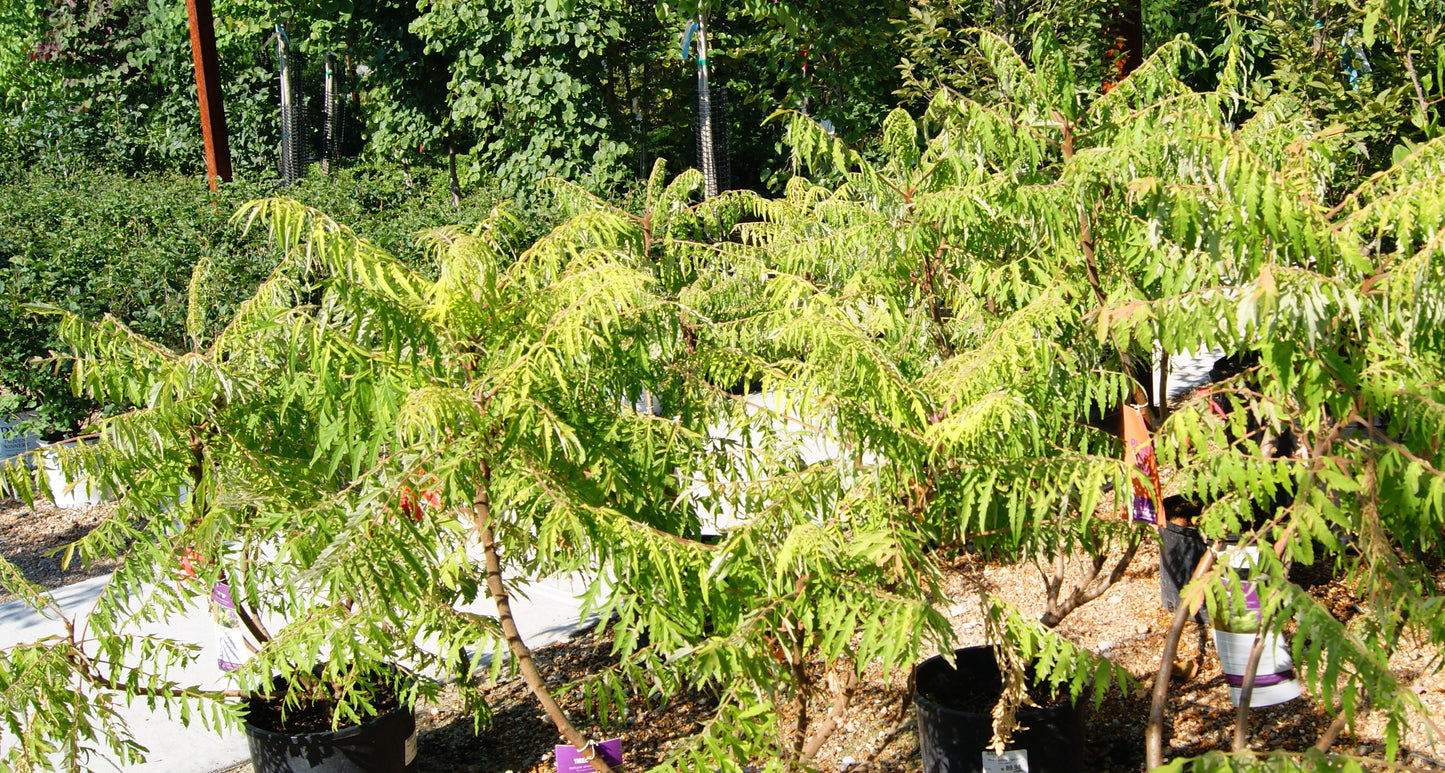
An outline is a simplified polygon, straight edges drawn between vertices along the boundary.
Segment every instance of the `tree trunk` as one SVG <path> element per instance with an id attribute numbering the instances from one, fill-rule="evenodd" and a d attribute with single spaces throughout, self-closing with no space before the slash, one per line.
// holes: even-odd
<path id="1" fill-rule="evenodd" d="M 574 726 L 550 694 L 536 666 L 531 652 L 522 639 L 510 610 L 509 595 L 503 584 L 501 566 L 491 522 L 491 507 L 487 485 L 488 469 L 482 466 L 483 481 L 477 485 L 472 509 L 473 527 L 481 542 L 484 552 L 488 588 L 496 604 L 498 618 L 511 653 L 516 659 L 523 678 L 546 712 L 567 741 L 584 754 L 591 744 Z M 589 761 L 597 773 L 612 773 L 610 766 L 595 751 Z"/>
<path id="2" fill-rule="evenodd" d="M 450 191 L 454 208 L 460 209 L 461 195 L 457 167 L 454 131 L 448 129 L 447 136 L 447 144 Z"/>
<path id="3" fill-rule="evenodd" d="M 1149 718 L 1146 730 L 1146 770 L 1152 770 L 1163 765 L 1163 721 L 1168 689 L 1179 640 L 1186 622 L 1194 612 L 1182 598 L 1176 609 L 1161 658 L 1160 666 L 1156 675 Z M 1210 571 L 1221 543 L 1216 541 L 1214 548 L 1206 553 L 1199 562 L 1190 580 L 1198 580 Z"/>

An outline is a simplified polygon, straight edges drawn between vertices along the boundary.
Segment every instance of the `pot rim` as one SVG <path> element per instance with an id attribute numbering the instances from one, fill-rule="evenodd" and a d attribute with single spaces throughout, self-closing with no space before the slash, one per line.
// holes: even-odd
<path id="1" fill-rule="evenodd" d="M 394 709 L 379 714 L 363 722 L 339 727 L 333 730 L 318 731 L 303 733 L 289 733 L 282 731 L 269 730 L 252 724 L 249 720 L 249 711 L 243 724 L 248 733 L 254 730 L 258 736 L 276 738 L 314 738 L 320 736 L 329 736 L 336 739 L 345 739 L 357 734 L 369 727 L 394 717 L 402 711 L 414 717 L 414 710 L 398 695 L 398 706 Z M 248 708 L 252 701 L 269 697 L 253 691 L 246 696 L 245 701 Z M 279 675 L 273 678 L 273 687 L 281 688 L 286 680 Z M 393 672 L 398 670 L 394 663 L 386 663 L 384 667 Z M 312 670 L 317 673 L 323 668 L 324 664 L 318 663 Z"/>
<path id="2" fill-rule="evenodd" d="M 373 726 L 395 718 L 399 714 L 413 715 L 412 709 L 404 704 L 396 708 L 372 718 L 360 724 L 353 724 L 330 730 L 301 733 L 292 733 L 268 730 L 251 724 L 248 720 L 243 722 L 246 733 L 264 738 L 279 739 L 304 739 L 324 736 L 339 740 L 347 739 L 360 734 Z"/>
<path id="3" fill-rule="evenodd" d="M 931 663 L 943 661 L 943 653 L 938 653 L 919 663 L 915 669 L 915 683 L 913 693 L 914 703 L 923 705 L 932 710 L 962 717 L 978 717 L 992 719 L 992 712 L 964 711 L 941 705 L 927 698 L 919 689 L 916 678 L 917 670 Z M 1042 718 L 1053 712 L 1064 711 L 1071 712 L 1076 711 L 1083 705 L 1086 695 L 1081 695 L 1077 701 L 1065 695 L 1053 706 L 1022 706 L 1015 715 L 1021 719 L 1028 718 Z M 983 650 L 993 651 L 993 645 L 989 644 L 955 648 L 955 659 L 959 653 Z"/>

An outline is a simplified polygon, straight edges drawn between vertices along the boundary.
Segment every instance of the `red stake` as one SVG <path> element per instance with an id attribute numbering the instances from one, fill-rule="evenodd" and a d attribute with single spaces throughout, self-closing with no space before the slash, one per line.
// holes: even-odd
<path id="1" fill-rule="evenodd" d="M 227 183 L 233 179 L 221 88 L 211 0 L 187 0 L 190 36 L 198 90 L 199 105 L 209 187 L 214 191 L 217 187 L 217 178 Z"/>

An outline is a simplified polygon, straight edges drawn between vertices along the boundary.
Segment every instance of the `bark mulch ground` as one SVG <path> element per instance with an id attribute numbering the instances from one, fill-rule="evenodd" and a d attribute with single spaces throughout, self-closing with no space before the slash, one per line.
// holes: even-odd
<path id="1" fill-rule="evenodd" d="M 1159 604 L 1158 551 L 1146 542 L 1121 583 L 1065 619 L 1058 630 L 1072 640 L 1125 666 L 1138 682 L 1136 689 L 1104 693 L 1101 705 L 1086 710 L 1086 770 L 1132 772 L 1144 770 L 1144 738 L 1152 682 L 1171 617 Z M 556 769 L 551 750 L 561 739 L 519 677 L 506 677 L 486 687 L 493 721 L 478 734 L 450 687 L 438 700 L 418 706 L 419 770 L 429 773 L 545 773 Z M 871 669 L 847 717 L 817 760 L 823 770 L 858 770 L 858 763 L 869 759 L 868 770 L 889 773 L 920 770 L 906 674 L 886 675 Z M 1171 684 L 1166 721 L 1167 757 L 1231 748 L 1236 714 L 1210 641 L 1191 623 L 1180 646 L 1185 673 Z M 51 589 L 110 570 L 106 565 L 62 570 L 56 551 L 83 535 L 106 515 L 106 504 L 73 512 L 42 504 L 33 511 L 14 501 L 0 502 L 0 543 L 4 556 L 33 581 Z M 628 771 L 644 770 L 669 758 L 713 717 L 716 702 L 706 694 L 680 694 L 665 705 L 650 705 L 640 696 L 633 696 L 625 718 L 604 729 L 583 719 L 578 722 L 590 738 L 623 738 Z M 983 617 L 977 598 L 982 589 L 1008 599 L 1028 615 L 1043 610 L 1043 588 L 1037 568 L 1027 564 L 999 565 L 961 554 L 947 568 L 948 590 L 954 603 L 949 612 L 961 646 L 984 643 Z M 1303 750 L 1311 746 L 1330 723 L 1330 715 L 1309 696 L 1299 700 L 1250 712 L 1250 748 Z M 612 664 L 608 641 L 588 634 L 538 651 L 539 666 L 556 689 Z M 1422 643 L 1403 647 L 1389 665 L 1406 686 L 1417 693 L 1434 718 L 1445 717 L 1445 679 L 1439 650 Z M 1344 580 L 1322 570 L 1305 568 L 1295 577 L 1344 621 L 1356 613 L 1357 603 Z M 1411 726 L 1402 746 L 1401 761 L 1418 770 L 1445 770 L 1445 743 L 1433 745 L 1425 721 Z M 1381 758 L 1384 740 L 1383 718 L 1366 713 L 1354 733 L 1341 736 L 1334 749 L 1367 757 Z M 582 714 L 577 691 L 560 690 L 559 699 L 573 717 Z M 227 773 L 250 771 L 247 764 Z"/>

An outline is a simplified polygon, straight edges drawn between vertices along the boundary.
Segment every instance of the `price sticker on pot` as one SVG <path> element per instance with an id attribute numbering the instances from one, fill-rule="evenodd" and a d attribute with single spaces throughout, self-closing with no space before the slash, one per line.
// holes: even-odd
<path id="1" fill-rule="evenodd" d="M 1027 750 L 1019 750 L 1009 750 L 997 755 L 991 751 L 985 750 L 982 754 L 982 773 L 1029 773 L 1028 755 Z"/>

